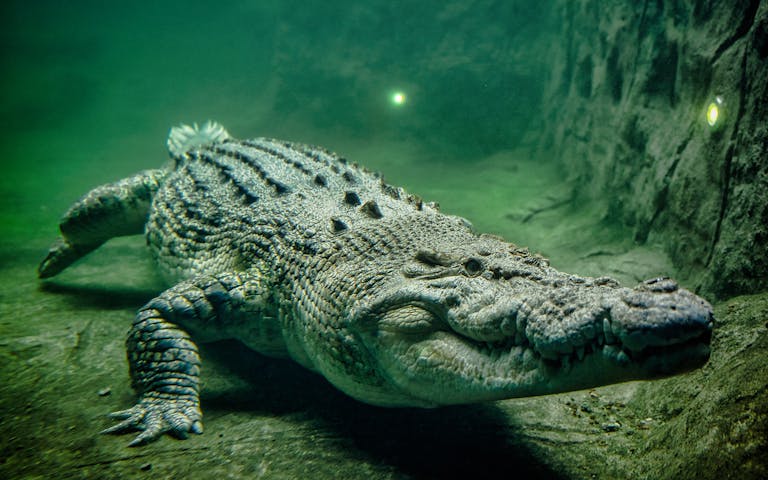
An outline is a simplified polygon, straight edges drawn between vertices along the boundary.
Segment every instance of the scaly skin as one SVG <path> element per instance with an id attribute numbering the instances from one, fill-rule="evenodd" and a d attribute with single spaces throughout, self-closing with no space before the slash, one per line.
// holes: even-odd
<path id="1" fill-rule="evenodd" d="M 131 378 L 140 399 L 136 406 L 112 415 L 122 421 L 104 432 L 143 431 L 130 445 L 141 445 L 167 432 L 179 437 L 202 432 L 199 386 L 200 361 L 195 343 L 233 338 L 266 355 L 290 358 L 319 373 L 344 392 L 366 403 L 385 406 L 434 406 L 546 394 L 679 373 L 706 362 L 713 319 L 710 304 L 666 278 L 652 279 L 629 290 L 610 278 L 586 278 L 562 273 L 548 266 L 546 260 L 495 237 L 475 234 L 465 220 L 439 213 L 436 207 L 385 183 L 377 176 L 319 148 L 267 139 L 234 141 L 220 125 L 207 123 L 202 128 L 183 126 L 172 129 L 168 144 L 174 164 L 167 169 L 149 171 L 93 190 L 69 210 L 62 221 L 62 235 L 39 268 L 40 277 L 51 277 L 113 236 L 144 232 L 160 268 L 172 286 L 141 309 L 128 336 L 127 347 Z"/>

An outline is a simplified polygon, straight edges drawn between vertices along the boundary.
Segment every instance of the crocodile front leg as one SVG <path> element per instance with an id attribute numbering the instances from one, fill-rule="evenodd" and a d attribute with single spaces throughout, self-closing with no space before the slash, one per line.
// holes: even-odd
<path id="1" fill-rule="evenodd" d="M 140 396 L 138 403 L 130 409 L 112 413 L 111 417 L 122 421 L 101 433 L 122 433 L 134 430 L 144 430 L 128 446 L 143 445 L 166 432 L 184 439 L 189 432 L 200 434 L 203 430 L 199 398 L 199 379 L 201 363 L 197 348 L 187 331 L 191 331 L 199 341 L 212 341 L 231 337 L 230 331 L 241 326 L 246 319 L 257 323 L 265 309 L 259 277 L 249 274 L 226 273 L 215 276 L 201 276 L 174 286 L 151 301 L 139 311 L 128 336 L 126 344 L 132 385 Z"/>

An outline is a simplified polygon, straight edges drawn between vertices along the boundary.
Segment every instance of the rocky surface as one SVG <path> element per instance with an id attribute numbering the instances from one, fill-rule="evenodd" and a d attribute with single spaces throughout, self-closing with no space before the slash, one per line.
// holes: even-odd
<path id="1" fill-rule="evenodd" d="M 523 478 L 674 478 L 678 479 L 763 478 L 768 474 L 768 373 L 765 361 L 768 350 L 768 295 L 735 298 L 716 307 L 717 323 L 711 361 L 703 369 L 670 379 L 618 385 L 568 394 L 431 410 L 374 408 L 349 399 L 320 378 L 291 363 L 265 359 L 234 343 L 215 344 L 203 351 L 206 363 L 202 401 L 206 416 L 206 434 L 181 441 L 166 437 L 144 447 L 129 450 L 126 437 L 97 435 L 109 422 L 104 413 L 129 405 L 135 396 L 129 386 L 122 341 L 134 310 L 158 288 L 151 263 L 138 237 L 112 242 L 56 282 L 36 288 L 36 281 L 24 272 L 34 271 L 35 251 L 18 249 L 14 259 L 5 254 L 1 275 L 16 281 L 3 281 L 0 405 L 0 475 L 4 478 L 48 478 L 52 471 L 59 478 L 212 478 L 435 478 L 464 476 L 487 479 L 504 470 Z"/>
<path id="2" fill-rule="evenodd" d="M 270 62 L 276 74 L 269 86 L 275 111 L 311 119 L 311 128 L 358 136 L 397 137 L 427 146 L 433 157 L 468 160 L 509 148 L 528 148 L 531 155 L 557 159 L 563 171 L 573 180 L 574 201 L 601 205 L 603 219 L 630 227 L 637 244 L 662 242 L 676 266 L 701 294 L 721 298 L 747 292 L 759 292 L 768 287 L 768 132 L 768 6 L 765 0 L 710 1 L 648 0 L 639 2 L 583 0 L 548 3 L 524 1 L 451 0 L 437 3 L 424 2 L 404 10 L 396 2 L 337 4 L 325 13 L 341 22 L 318 25 L 312 11 L 287 7 L 280 13 L 284 19 L 272 38 L 276 52 Z M 723 98 L 718 127 L 710 128 L 705 119 L 706 106 L 718 96 Z M 386 99 L 395 88 L 407 93 L 406 109 L 393 108 Z"/>
<path id="3" fill-rule="evenodd" d="M 586 1 L 562 1 L 554 11 L 563 30 L 550 45 L 552 72 L 544 97 L 546 103 L 542 147 L 554 149 L 566 169 L 578 178 L 576 192 L 589 201 L 606 200 L 604 216 L 633 227 L 636 242 L 662 241 L 676 266 L 697 286 L 698 292 L 722 298 L 742 292 L 758 292 L 768 287 L 768 185 L 768 83 L 768 2 L 758 0 L 681 2 L 677 1 L 610 2 Z M 724 102 L 719 128 L 709 128 L 704 118 L 706 106 L 718 95 Z"/>

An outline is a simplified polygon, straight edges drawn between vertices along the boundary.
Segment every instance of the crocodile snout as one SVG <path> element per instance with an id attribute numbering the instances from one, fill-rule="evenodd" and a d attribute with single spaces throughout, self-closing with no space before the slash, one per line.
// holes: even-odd
<path id="1" fill-rule="evenodd" d="M 614 301 L 610 308 L 611 315 L 610 328 L 612 333 L 624 347 L 632 352 L 640 352 L 651 347 L 668 347 L 696 340 L 707 341 L 711 334 L 714 318 L 711 305 L 703 299 L 684 289 L 679 288 L 674 281 L 667 279 L 655 279 L 644 282 L 631 290 L 627 289 Z"/>

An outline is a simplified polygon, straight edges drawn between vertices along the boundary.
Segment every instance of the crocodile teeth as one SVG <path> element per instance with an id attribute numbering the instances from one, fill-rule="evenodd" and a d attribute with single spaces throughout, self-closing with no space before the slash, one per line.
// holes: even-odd
<path id="1" fill-rule="evenodd" d="M 605 345 L 602 350 L 603 354 L 604 355 L 611 358 L 615 358 L 618 354 L 620 350 L 619 348 L 613 345 Z"/>
<path id="2" fill-rule="evenodd" d="M 585 355 L 585 346 L 584 348 L 583 346 L 576 349 L 576 352 L 577 358 L 582 361 Z"/>
<path id="3" fill-rule="evenodd" d="M 605 338 L 605 344 L 612 344 L 617 343 L 617 340 L 611 329 L 611 324 L 608 318 L 603 318 L 603 330 Z"/>
<path id="4" fill-rule="evenodd" d="M 614 345 L 606 345 L 603 349 L 603 354 L 608 357 L 615 361 L 619 364 L 623 366 L 627 365 L 631 363 L 631 359 L 627 352 L 623 350 L 618 346 Z"/>
<path id="5" fill-rule="evenodd" d="M 616 358 L 619 364 L 622 365 L 628 365 L 631 361 L 630 357 L 628 355 L 625 351 L 621 350 L 618 354 Z"/>

